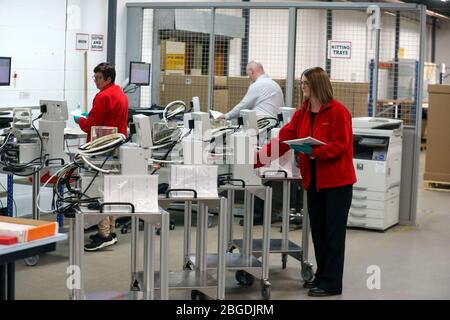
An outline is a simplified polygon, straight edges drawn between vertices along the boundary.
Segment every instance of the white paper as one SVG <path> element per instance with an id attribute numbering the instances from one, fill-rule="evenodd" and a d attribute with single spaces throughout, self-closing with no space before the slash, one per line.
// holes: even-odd
<path id="1" fill-rule="evenodd" d="M 104 202 L 122 202 L 131 203 L 134 205 L 136 212 L 143 213 L 147 212 L 152 213 L 159 211 L 158 200 L 158 176 L 154 175 L 147 175 L 143 176 L 139 175 L 106 175 L 104 181 Z M 105 211 L 114 212 L 130 212 L 130 206 L 106 206 Z"/>
<path id="2" fill-rule="evenodd" d="M 209 111 L 211 115 L 212 115 L 214 119 L 216 119 L 223 115 L 224 114 L 218 111 L 210 110 Z"/>
<path id="3" fill-rule="evenodd" d="M 217 184 L 217 165 L 172 165 L 170 175 L 170 189 L 192 189 L 196 191 L 198 198 L 213 197 L 218 197 Z M 169 195 L 173 197 L 193 197 L 193 193 L 188 191 L 184 192 L 174 192 Z"/>
<path id="4" fill-rule="evenodd" d="M 300 139 L 296 139 L 283 141 L 285 143 L 289 145 L 299 145 L 308 144 L 314 146 L 321 145 L 325 145 L 325 143 L 321 141 L 316 139 L 309 136 L 309 137 L 304 138 Z"/>

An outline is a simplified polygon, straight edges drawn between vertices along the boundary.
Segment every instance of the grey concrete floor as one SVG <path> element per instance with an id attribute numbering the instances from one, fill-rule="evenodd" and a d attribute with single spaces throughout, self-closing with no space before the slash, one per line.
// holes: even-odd
<path id="1" fill-rule="evenodd" d="M 419 196 L 416 226 L 396 226 L 384 232 L 380 232 L 357 229 L 348 229 L 347 234 L 344 279 L 344 290 L 342 295 L 326 299 L 450 299 L 450 192 L 429 191 L 424 189 L 422 179 L 419 184 Z M 37 266 L 27 268 L 21 260 L 16 263 L 16 299 L 68 299 L 68 291 L 66 287 L 68 259 L 68 241 L 58 244 L 56 251 L 41 256 Z M 86 278 L 85 285 L 87 292 L 111 292 L 128 290 L 130 282 L 130 235 L 119 235 L 119 243 L 102 251 L 91 253 L 85 253 Z M 302 288 L 299 262 L 289 256 L 286 270 L 281 268 L 281 254 L 271 254 L 270 265 L 271 299 L 311 299 L 307 294 L 307 289 Z M 234 273 L 227 272 L 226 299 L 241 299 L 260 300 L 260 286 L 258 280 L 250 287 L 240 287 L 234 279 Z M 183 228 L 179 223 L 174 231 L 170 231 L 170 242 L 169 265 L 172 271 L 182 270 L 182 250 Z M 368 268 L 374 265 L 380 268 L 380 289 L 368 289 L 367 282 L 369 277 Z M 190 290 L 170 290 L 170 299 L 190 299 Z M 292 230 L 289 236 L 296 243 L 301 244 L 301 230 Z M 272 237 L 280 237 L 279 226 L 273 225 L 271 229 Z M 209 239 L 216 239 L 217 226 L 209 229 Z M 243 234 L 235 219 L 235 236 Z M 420 173 L 422 178 L 425 158 L 422 153 Z M 254 236 L 261 235 L 261 227 L 255 227 Z M 314 264 L 313 250 L 310 242 L 310 260 Z M 214 250 L 217 244 L 209 240 L 209 249 Z"/>

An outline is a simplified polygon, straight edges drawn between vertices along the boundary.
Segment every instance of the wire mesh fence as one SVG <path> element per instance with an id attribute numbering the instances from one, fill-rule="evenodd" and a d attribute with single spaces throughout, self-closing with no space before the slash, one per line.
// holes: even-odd
<path id="1" fill-rule="evenodd" d="M 194 96 L 199 97 L 201 108 L 205 112 L 209 108 L 223 112 L 231 110 L 244 97 L 250 83 L 246 73 L 246 64 L 252 60 L 262 63 L 267 74 L 278 83 L 286 95 L 288 68 L 295 68 L 294 74 L 292 107 L 301 106 L 302 94 L 299 84 L 302 71 L 319 65 L 329 73 L 336 99 L 340 100 L 354 116 L 376 116 L 402 119 L 407 126 L 415 126 L 417 117 L 418 71 L 420 40 L 419 13 L 381 10 L 379 24 L 380 30 L 379 42 L 377 47 L 377 29 L 370 28 L 368 22 L 370 18 L 365 8 L 352 10 L 324 9 L 297 9 L 295 48 L 295 66 L 288 66 L 289 28 L 289 9 L 283 8 L 278 9 L 240 8 L 215 10 L 214 56 L 210 58 L 211 9 L 185 9 L 181 8 L 162 10 L 145 9 L 143 23 L 142 60 L 161 66 L 159 82 L 153 85 L 159 86 L 159 96 L 152 97 L 150 87 L 141 87 L 141 104 L 146 107 L 153 103 L 165 105 L 175 100 L 181 100 L 188 104 Z M 214 77 L 211 104 L 208 95 L 209 62 L 212 58 Z M 431 64 L 427 68 L 425 83 L 434 83 L 436 67 Z M 164 20 L 154 17 L 164 10 Z M 425 101 L 428 94 L 424 91 Z M 378 57 L 378 66 L 374 64 Z M 155 59 L 159 59 L 159 63 L 155 64 Z"/>
<path id="2" fill-rule="evenodd" d="M 415 126 L 417 113 L 417 93 L 418 69 L 420 33 L 419 19 L 418 14 L 411 13 L 383 11 L 381 20 L 382 24 L 380 39 L 380 56 L 378 68 L 378 95 L 377 104 L 375 110 L 375 116 L 380 117 L 402 119 L 405 126 Z"/>

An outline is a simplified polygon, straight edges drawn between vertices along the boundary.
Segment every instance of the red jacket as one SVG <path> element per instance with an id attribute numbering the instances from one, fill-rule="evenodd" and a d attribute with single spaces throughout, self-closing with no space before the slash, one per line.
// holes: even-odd
<path id="1" fill-rule="evenodd" d="M 353 164 L 353 140 L 351 115 L 344 105 L 334 99 L 329 103 L 321 107 L 315 118 L 313 129 L 311 133 L 311 117 L 309 103 L 307 99 L 295 113 L 291 121 L 280 130 L 278 138 L 274 139 L 261 150 L 258 154 L 256 167 L 262 166 L 261 159 L 263 155 L 271 156 L 274 143 L 279 145 L 279 157 L 289 150 L 289 146 L 281 141 L 308 137 L 311 136 L 326 143 L 326 145 L 312 147 L 312 155 L 316 160 L 316 185 L 318 190 L 324 188 L 331 188 L 353 184 L 356 182 L 356 177 Z M 302 177 L 302 184 L 304 189 L 308 188 L 310 184 L 310 165 L 309 156 L 303 153 L 299 153 L 300 170 Z"/>
<path id="2" fill-rule="evenodd" d="M 127 136 L 128 106 L 128 99 L 120 87 L 112 83 L 107 85 L 97 93 L 93 101 L 93 105 L 87 119 L 80 117 L 78 124 L 82 130 L 87 133 L 87 142 L 89 142 L 91 138 L 91 126 L 109 126 L 118 128 L 118 132 Z"/>

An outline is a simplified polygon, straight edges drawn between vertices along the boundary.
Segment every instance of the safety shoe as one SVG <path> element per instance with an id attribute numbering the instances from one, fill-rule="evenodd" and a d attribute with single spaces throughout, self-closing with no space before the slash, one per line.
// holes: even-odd
<path id="1" fill-rule="evenodd" d="M 118 240 L 111 235 L 107 237 L 103 237 L 99 235 L 92 240 L 91 243 L 85 245 L 84 247 L 85 251 L 95 251 L 115 244 Z"/>
<path id="2" fill-rule="evenodd" d="M 90 241 L 91 240 L 93 240 L 98 237 L 103 237 L 98 233 L 96 233 L 89 236 Z M 114 232 L 112 233 L 111 234 L 112 237 L 117 239 L 117 234 Z"/>

